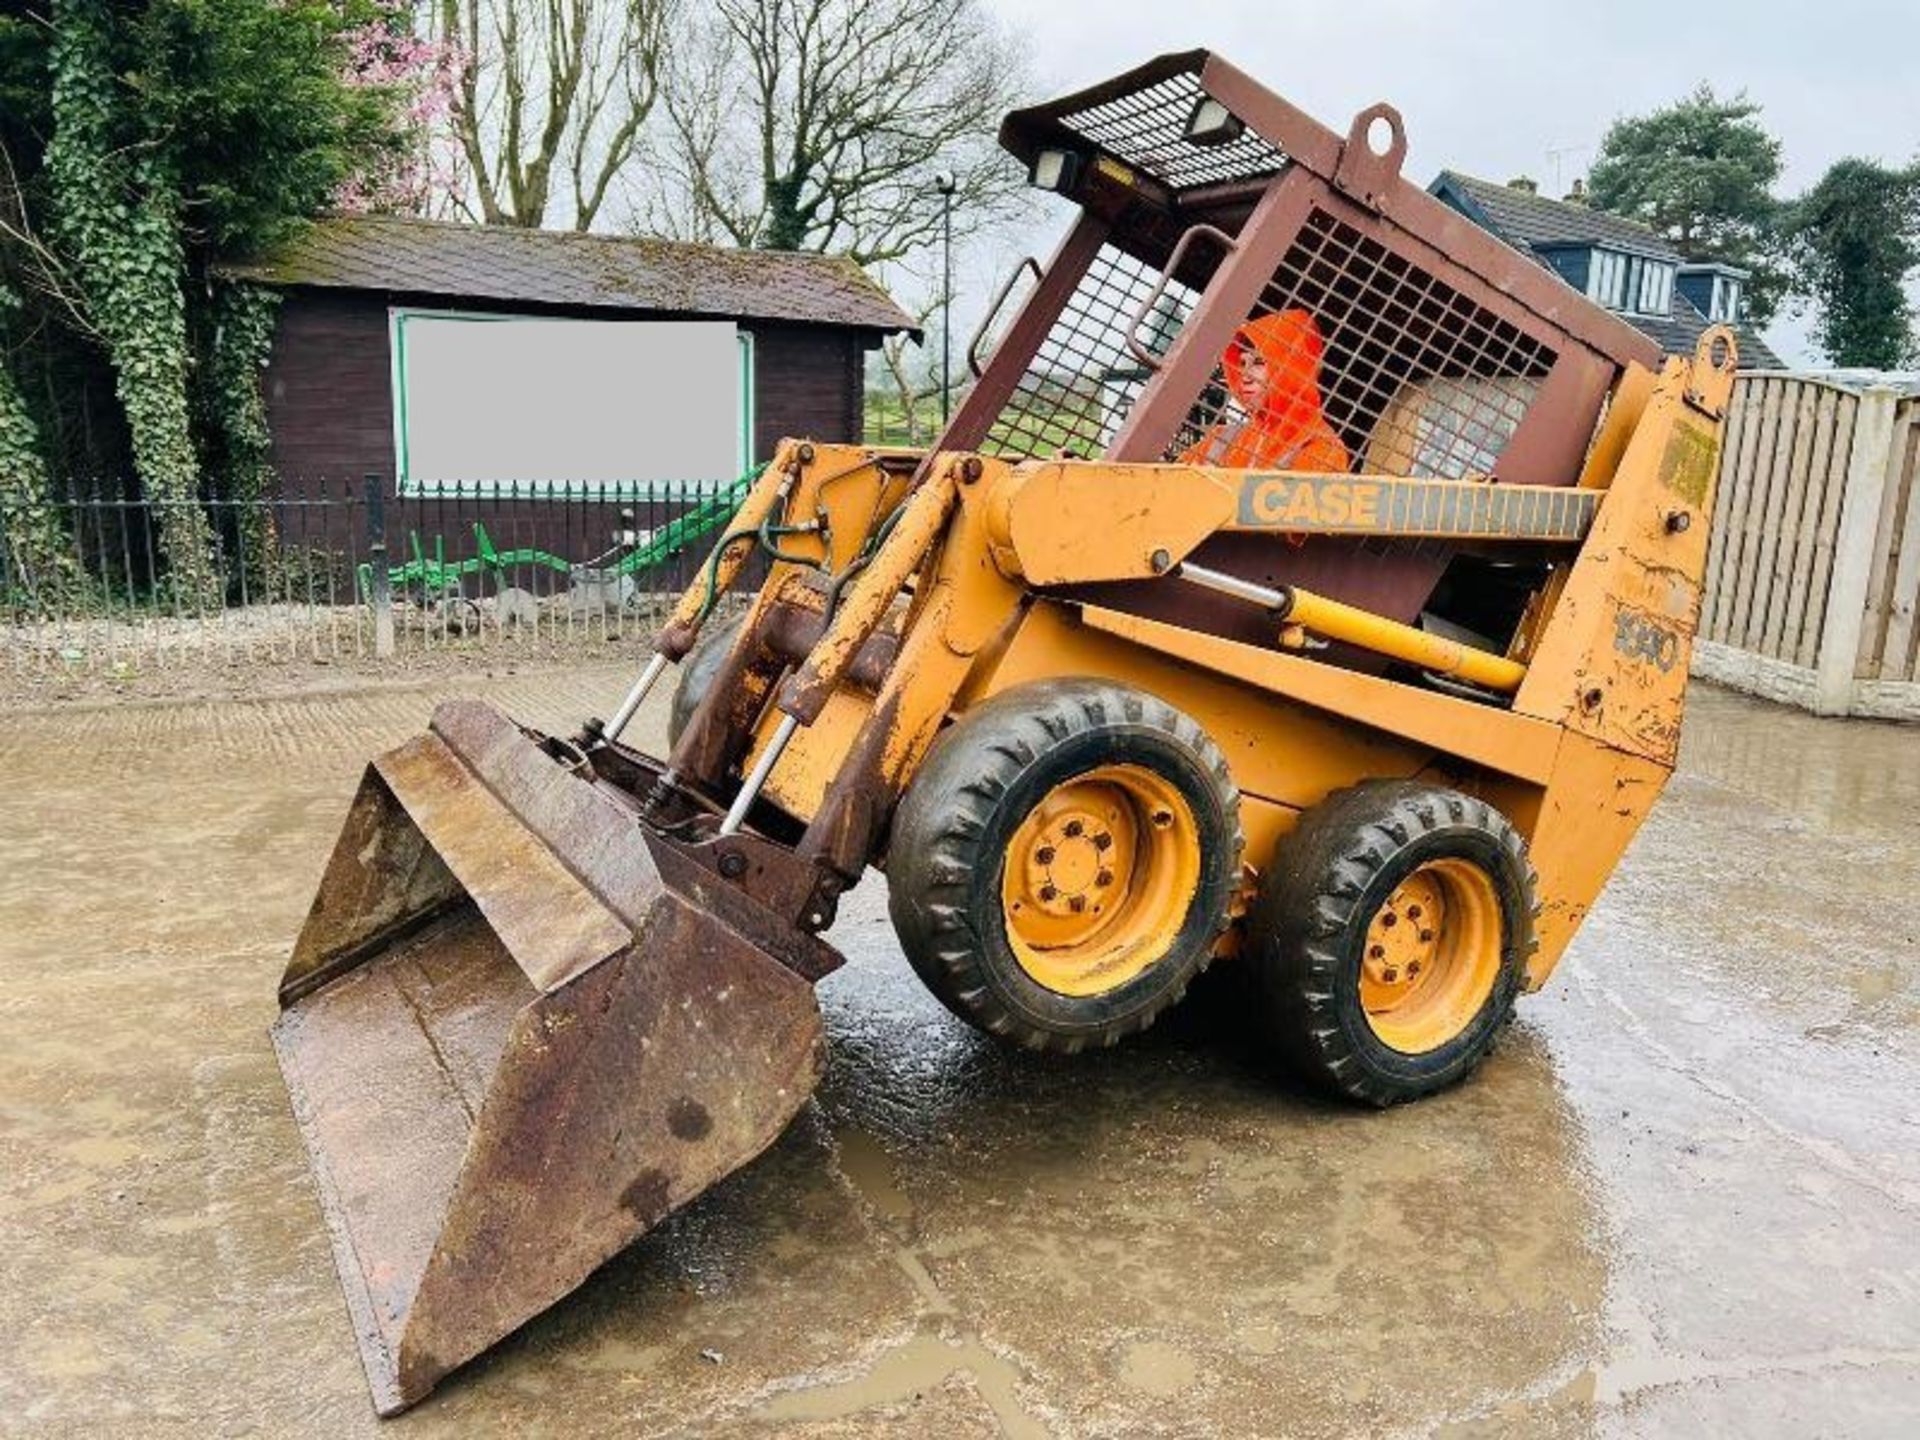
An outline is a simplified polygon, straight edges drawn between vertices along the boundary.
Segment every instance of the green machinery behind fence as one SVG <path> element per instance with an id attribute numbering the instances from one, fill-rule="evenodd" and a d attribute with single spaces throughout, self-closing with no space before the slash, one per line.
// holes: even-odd
<path id="1" fill-rule="evenodd" d="M 757 472 L 752 470 L 655 530 L 626 554 L 603 564 L 596 560 L 579 564 L 536 547 L 496 550 L 483 523 L 473 522 L 476 554 L 459 560 L 446 560 L 444 537 L 433 537 L 433 555 L 426 554 L 418 531 L 409 534 L 413 558 L 388 570 L 389 585 L 396 594 L 412 591 L 432 600 L 460 594 L 464 577 L 484 573 L 502 582 L 509 573 L 523 567 L 545 568 L 568 577 L 580 572 L 600 581 L 636 576 L 658 566 L 725 525 L 743 501 Z M 356 569 L 362 601 L 371 600 L 372 566 L 363 562 Z"/>

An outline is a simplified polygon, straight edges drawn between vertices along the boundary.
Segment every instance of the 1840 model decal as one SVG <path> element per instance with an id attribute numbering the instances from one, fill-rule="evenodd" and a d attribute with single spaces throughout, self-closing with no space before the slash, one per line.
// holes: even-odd
<path id="1" fill-rule="evenodd" d="M 1664 673 L 1672 670 L 1680 656 L 1680 637 L 1675 630 L 1642 614 L 1623 609 L 1617 613 L 1614 647 L 1618 653 L 1635 660 L 1651 663 Z"/>

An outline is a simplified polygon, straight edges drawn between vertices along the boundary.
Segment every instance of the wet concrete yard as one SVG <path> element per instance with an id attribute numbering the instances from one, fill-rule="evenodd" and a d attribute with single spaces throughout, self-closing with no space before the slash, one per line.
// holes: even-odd
<path id="1" fill-rule="evenodd" d="M 821 988 L 832 1048 L 827 1083 L 774 1150 L 645 1239 L 402 1421 L 374 1421 L 307 1171 L 266 1037 L 277 976 L 365 758 L 417 730 L 444 689 L 305 700 L 0 717 L 0 1429 L 59 1434 L 675 1434 L 717 1429 L 804 1434 L 1915 1435 L 1920 1418 L 1920 731 L 1805 717 L 1697 688 L 1683 768 L 1548 991 L 1527 1000 L 1496 1057 L 1462 1089 L 1382 1115 L 1323 1105 L 1267 1071 L 1217 987 L 1121 1051 L 1057 1062 L 1004 1054 L 923 996 L 893 944 L 877 878 L 850 896 L 834 935 L 851 962 Z M 561 726 L 618 696 L 617 672 L 580 671 L 473 684 L 523 718 Z"/>

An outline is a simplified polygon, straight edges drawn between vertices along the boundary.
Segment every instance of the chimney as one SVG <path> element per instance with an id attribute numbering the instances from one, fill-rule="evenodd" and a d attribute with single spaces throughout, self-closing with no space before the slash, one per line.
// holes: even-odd
<path id="1" fill-rule="evenodd" d="M 1506 188 L 1528 194 L 1538 194 L 1538 183 L 1528 176 L 1519 176 L 1508 181 Z"/>
<path id="2" fill-rule="evenodd" d="M 1570 190 L 1565 199 L 1567 203 L 1584 206 L 1588 204 L 1588 196 L 1583 177 L 1575 177 Z"/>

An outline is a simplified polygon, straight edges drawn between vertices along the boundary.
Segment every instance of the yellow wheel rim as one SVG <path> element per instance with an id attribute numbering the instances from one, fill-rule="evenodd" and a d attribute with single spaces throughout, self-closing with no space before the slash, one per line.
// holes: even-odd
<path id="1" fill-rule="evenodd" d="M 1359 994 L 1371 1029 L 1383 1043 L 1402 1053 L 1421 1054 L 1438 1048 L 1458 1036 L 1478 1014 L 1496 984 L 1501 967 L 1503 932 L 1500 902 L 1491 878 L 1481 867 L 1465 859 L 1450 858 L 1426 863 L 1408 874 L 1375 912 L 1365 936 Z"/>
<path id="2" fill-rule="evenodd" d="M 1191 808 L 1171 782 L 1145 767 L 1118 764 L 1099 767 L 1052 789 L 1024 819 L 1007 845 L 1001 886 L 1006 935 L 1018 963 L 1033 980 L 1056 993 L 1078 997 L 1099 995 L 1126 984 L 1168 954 L 1184 923 L 1202 871 L 1199 837 Z"/>

